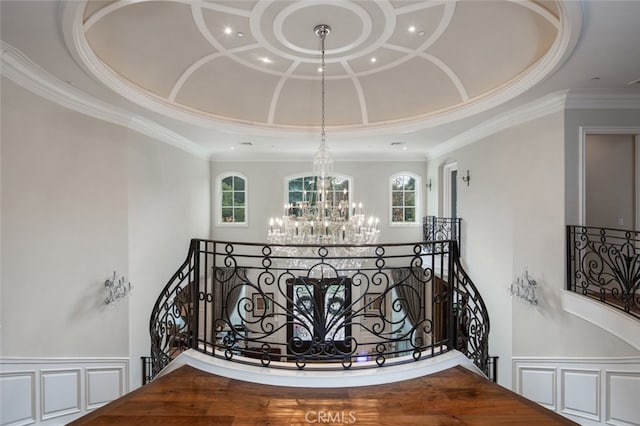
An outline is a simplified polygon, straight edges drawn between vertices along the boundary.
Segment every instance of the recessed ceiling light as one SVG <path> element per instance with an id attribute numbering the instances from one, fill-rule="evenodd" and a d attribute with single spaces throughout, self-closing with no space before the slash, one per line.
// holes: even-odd
<path id="1" fill-rule="evenodd" d="M 235 148 L 236 147 L 232 146 L 231 145 L 230 150 L 234 150 Z"/>
<path id="2" fill-rule="evenodd" d="M 408 30 L 410 33 L 414 33 L 416 31 L 416 27 L 412 25 L 413 26 L 409 26 L 408 29 Z"/>
<path id="3" fill-rule="evenodd" d="M 323 68 L 322 67 L 318 67 L 317 71 L 320 73 L 324 72 L 323 71 Z"/>
<path id="4" fill-rule="evenodd" d="M 232 32 L 232 28 L 228 26 L 224 27 L 224 33 L 228 35 L 230 35 Z"/>
<path id="5" fill-rule="evenodd" d="M 245 35 L 245 33 L 240 31 L 239 30 L 236 34 L 237 37 L 244 37 Z"/>
<path id="6" fill-rule="evenodd" d="M 377 61 L 376 57 L 371 57 L 370 61 L 372 62 L 370 63 L 375 63 Z"/>
<path id="7" fill-rule="evenodd" d="M 259 60 L 266 64 L 268 64 L 272 63 L 272 60 L 270 58 L 266 57 L 262 57 L 260 58 L 259 59 Z"/>

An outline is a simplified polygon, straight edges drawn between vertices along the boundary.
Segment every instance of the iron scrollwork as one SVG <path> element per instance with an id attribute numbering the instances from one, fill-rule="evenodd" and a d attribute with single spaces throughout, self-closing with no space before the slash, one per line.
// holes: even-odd
<path id="1" fill-rule="evenodd" d="M 451 241 L 424 243 L 350 246 L 287 246 L 193 240 L 188 258 L 166 286 L 155 305 L 150 324 L 154 375 L 182 350 L 190 348 L 212 356 L 238 362 L 280 368 L 314 369 L 331 363 L 334 368 L 368 368 L 436 356 L 452 349 L 461 350 L 486 372 L 488 321 L 484 305 L 468 277 L 457 262 L 449 268 L 449 259 L 458 259 L 455 243 Z M 425 244 L 432 244 L 431 250 L 424 251 Z"/>
<path id="2" fill-rule="evenodd" d="M 635 317 L 640 319 L 640 240 L 636 231 L 578 226 L 567 226 L 567 268 L 568 278 L 567 282 L 568 290 L 580 293 L 621 310 Z"/>

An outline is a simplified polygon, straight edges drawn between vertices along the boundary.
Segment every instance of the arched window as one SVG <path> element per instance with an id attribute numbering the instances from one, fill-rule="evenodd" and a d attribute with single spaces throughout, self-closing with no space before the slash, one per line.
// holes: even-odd
<path id="1" fill-rule="evenodd" d="M 217 225 L 244 226 L 248 226 L 247 195 L 247 178 L 242 174 L 235 172 L 230 172 L 216 177 L 216 195 L 217 217 L 216 221 Z"/>
<path id="2" fill-rule="evenodd" d="M 408 225 L 413 225 L 420 224 L 420 177 L 414 173 L 408 172 L 401 172 L 391 176 L 390 183 L 391 191 L 390 189 L 391 199 L 390 205 L 391 213 L 391 226 Z"/>

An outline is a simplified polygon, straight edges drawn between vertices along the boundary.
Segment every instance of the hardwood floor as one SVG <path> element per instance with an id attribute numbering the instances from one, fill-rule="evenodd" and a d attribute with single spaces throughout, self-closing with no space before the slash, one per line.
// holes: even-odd
<path id="1" fill-rule="evenodd" d="M 73 425 L 279 425 L 340 424 L 401 426 L 406 425 L 565 425 L 574 423 L 461 367 L 456 367 L 428 376 L 390 384 L 361 387 L 318 389 L 269 386 L 239 381 L 210 374 L 188 366 L 184 366 L 71 423 Z"/>

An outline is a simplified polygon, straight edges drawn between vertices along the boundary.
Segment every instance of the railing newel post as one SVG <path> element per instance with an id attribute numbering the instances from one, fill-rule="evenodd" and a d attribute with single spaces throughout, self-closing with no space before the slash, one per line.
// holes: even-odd
<path id="1" fill-rule="evenodd" d="M 191 328 L 190 332 L 191 336 L 191 348 L 196 349 L 198 348 L 199 331 L 199 302 L 200 280 L 200 257 L 201 253 L 200 246 L 200 240 L 195 239 L 191 241 L 194 245 L 193 281 L 188 282 L 187 286 L 191 287 L 193 311 L 191 317 Z"/>

